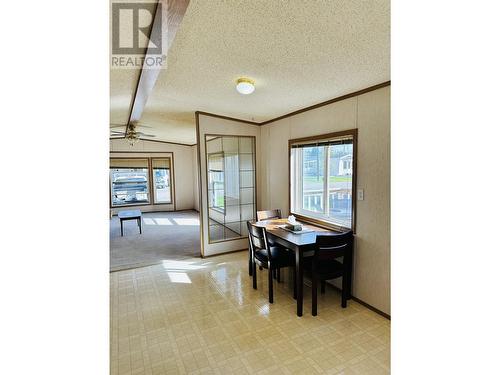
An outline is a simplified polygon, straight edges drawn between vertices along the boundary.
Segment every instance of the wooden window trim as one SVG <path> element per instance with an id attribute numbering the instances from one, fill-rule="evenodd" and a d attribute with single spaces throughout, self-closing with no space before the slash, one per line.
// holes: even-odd
<path id="1" fill-rule="evenodd" d="M 150 172 L 150 158 L 146 157 L 110 157 L 110 161 L 112 159 L 128 159 L 147 160 L 148 178 L 148 193 L 149 197 L 148 202 L 144 203 L 145 202 L 137 203 L 131 203 L 120 205 L 113 205 L 112 201 L 113 202 L 111 194 L 112 194 L 112 187 L 111 176 L 109 176 L 109 182 L 110 190 L 109 188 L 110 196 L 109 194 L 110 202 L 110 207 L 111 209 L 115 209 L 123 207 L 143 206 L 147 206 L 152 205 L 151 189 Z"/>
<path id="2" fill-rule="evenodd" d="M 355 128 L 347 130 L 307 137 L 292 139 L 288 140 L 288 192 L 289 212 L 295 216 L 301 221 L 337 231 L 342 231 L 351 230 L 356 234 L 357 190 L 357 149 L 358 129 Z M 296 143 L 342 137 L 343 136 L 352 136 L 353 140 L 352 183 L 352 202 L 351 223 L 352 229 L 340 226 L 328 221 L 304 215 L 300 213 L 296 213 L 292 211 L 292 197 L 291 192 L 292 188 L 291 173 L 291 155 L 292 145 Z"/>
<path id="3" fill-rule="evenodd" d="M 111 183 L 111 179 L 109 179 L 109 205 L 110 209 L 118 209 L 123 207 L 146 206 L 174 205 L 174 211 L 176 211 L 175 196 L 175 180 L 174 153 L 170 151 L 166 153 L 171 154 L 164 156 L 133 156 L 129 157 L 117 156 L 110 156 L 110 159 L 132 159 L 147 160 L 148 164 L 148 189 L 149 199 L 147 203 L 132 203 L 120 205 L 113 205 L 111 194 L 112 190 Z M 170 202 L 156 203 L 154 197 L 153 178 L 152 159 L 170 159 L 170 175 L 171 179 L 170 188 Z M 139 153 L 143 154 L 160 153 L 158 154 L 165 153 L 161 151 L 155 152 L 142 152 L 113 151 L 116 153 Z"/>
<path id="4" fill-rule="evenodd" d="M 152 205 L 159 205 L 172 204 L 173 202 L 173 187 L 174 183 L 173 172 L 173 157 L 171 156 L 165 156 L 163 157 L 150 157 L 149 163 L 150 167 L 151 187 L 152 199 Z M 154 193 L 154 180 L 153 161 L 156 160 L 162 160 L 165 159 L 169 159 L 169 166 L 168 171 L 169 169 L 170 185 L 169 187 L 170 191 L 170 200 L 167 202 L 156 202 L 155 196 Z"/>

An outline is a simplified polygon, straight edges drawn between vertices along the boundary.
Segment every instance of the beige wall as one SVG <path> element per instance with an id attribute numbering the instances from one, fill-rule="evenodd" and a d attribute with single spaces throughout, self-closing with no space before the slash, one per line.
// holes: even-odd
<path id="1" fill-rule="evenodd" d="M 174 165 L 174 177 L 175 193 L 173 197 L 175 201 L 175 210 L 195 209 L 195 204 L 194 198 L 195 194 L 195 183 L 193 170 L 194 168 L 194 158 L 193 147 L 168 143 L 154 142 L 150 142 L 142 140 L 132 147 L 124 139 L 114 139 L 110 141 L 110 156 L 117 156 L 117 152 L 128 152 L 125 156 L 134 154 L 144 156 L 152 155 L 155 153 L 173 153 Z M 174 209 L 174 204 L 170 205 L 153 205 L 135 206 L 146 212 L 163 210 L 170 211 Z M 124 157 L 124 154 L 119 155 Z"/>
<path id="2" fill-rule="evenodd" d="M 288 191 L 288 139 L 324 134 L 354 128 L 358 128 L 358 158 L 357 189 L 364 189 L 364 200 L 357 203 L 357 224 L 353 292 L 354 296 L 390 315 L 390 86 L 328 105 L 268 124 L 261 127 L 261 162 L 259 191 L 261 207 L 282 209 L 283 214 L 289 214 Z"/>

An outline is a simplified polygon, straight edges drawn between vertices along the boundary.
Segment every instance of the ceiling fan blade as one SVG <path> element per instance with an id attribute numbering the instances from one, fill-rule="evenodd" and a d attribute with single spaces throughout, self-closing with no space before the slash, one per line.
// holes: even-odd
<path id="1" fill-rule="evenodd" d="M 156 135 L 146 134 L 141 132 L 137 132 L 137 133 L 139 136 L 152 137 L 156 137 Z"/>
<path id="2" fill-rule="evenodd" d="M 126 128 L 127 126 L 127 124 L 118 124 L 110 123 L 110 128 L 114 128 L 121 127 Z M 141 124 L 135 124 L 135 127 L 138 128 L 151 128 L 153 127 Z"/>
<path id="3" fill-rule="evenodd" d="M 115 131 L 111 131 L 112 134 L 125 134 L 125 132 Z"/>

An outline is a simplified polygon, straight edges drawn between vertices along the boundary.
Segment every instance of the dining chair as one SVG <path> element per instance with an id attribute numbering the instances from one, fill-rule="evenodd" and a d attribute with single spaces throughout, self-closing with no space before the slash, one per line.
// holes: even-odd
<path id="1" fill-rule="evenodd" d="M 258 227 L 247 221 L 248 232 L 252 255 L 252 266 L 253 270 L 252 274 L 253 278 L 253 288 L 257 290 L 257 274 L 256 269 L 257 265 L 268 270 L 269 298 L 269 302 L 273 304 L 273 270 L 279 270 L 280 268 L 292 266 L 294 265 L 294 259 L 291 255 L 291 253 L 281 246 L 274 246 L 270 244 L 267 239 L 266 230 L 264 227 Z M 295 272 L 293 272 L 294 296 L 296 296 L 296 285 Z"/>
<path id="2" fill-rule="evenodd" d="M 271 210 L 257 211 L 257 221 L 267 220 L 272 219 L 280 219 L 281 217 L 281 210 L 279 209 L 275 209 Z M 252 266 L 252 254 L 250 246 L 249 247 L 249 254 L 248 252 L 249 258 L 249 276 L 252 276 L 253 269 Z M 275 277 L 278 281 L 279 283 L 280 275 L 279 270 L 278 272 L 277 270 Z"/>
<path id="3" fill-rule="evenodd" d="M 273 219 L 280 219 L 281 217 L 281 210 L 279 209 L 272 209 L 274 210 L 257 211 L 257 220 L 259 221 Z"/>
<path id="4" fill-rule="evenodd" d="M 312 315 L 317 316 L 317 287 L 318 281 L 321 281 L 321 288 L 323 294 L 325 289 L 325 281 L 342 277 L 342 290 L 341 305 L 344 309 L 347 305 L 347 299 L 351 299 L 351 284 L 352 270 L 353 248 L 354 237 L 352 230 L 344 233 L 336 235 L 317 235 L 316 240 L 314 254 L 312 258 Z M 343 258 L 341 263 L 338 258 Z"/>

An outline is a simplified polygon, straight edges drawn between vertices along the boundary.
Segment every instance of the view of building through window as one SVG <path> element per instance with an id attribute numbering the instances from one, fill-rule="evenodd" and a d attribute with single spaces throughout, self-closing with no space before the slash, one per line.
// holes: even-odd
<path id="1" fill-rule="evenodd" d="M 292 146 L 292 161 L 291 165 L 292 171 L 292 211 L 304 215 L 326 220 L 343 227 L 351 228 L 352 208 L 353 139 L 339 141 L 321 142 L 317 144 Z"/>
<path id="2" fill-rule="evenodd" d="M 148 168 L 117 168 L 110 170 L 111 186 L 112 206 L 117 206 L 129 204 L 149 203 L 148 174 Z"/>

